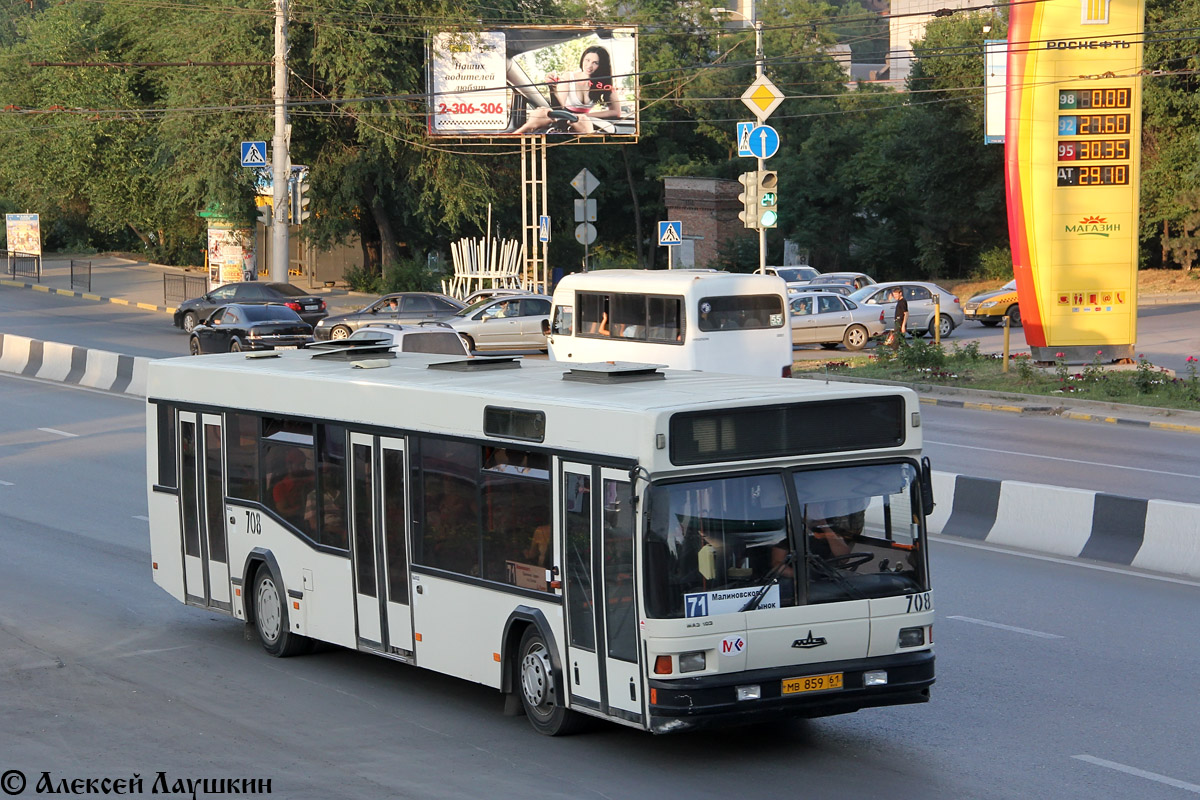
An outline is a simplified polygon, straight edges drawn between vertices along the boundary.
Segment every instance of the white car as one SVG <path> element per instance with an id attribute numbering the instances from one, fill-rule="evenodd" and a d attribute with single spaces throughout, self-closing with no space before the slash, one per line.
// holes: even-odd
<path id="1" fill-rule="evenodd" d="M 415 325 L 403 325 L 392 323 L 383 323 L 361 327 L 347 338 L 345 342 L 357 342 L 363 340 L 368 340 L 388 342 L 399 352 L 453 355 L 469 357 L 470 353 L 462 339 L 454 329 L 442 323 L 431 323 Z"/>
<path id="2" fill-rule="evenodd" d="M 849 299 L 838 294 L 825 292 L 796 293 L 789 297 L 789 310 L 793 344 L 819 344 L 828 349 L 835 349 L 840 343 L 850 350 L 861 350 L 869 340 L 882 334 L 885 330 L 884 315 L 881 309 L 862 306 Z"/>
<path id="3" fill-rule="evenodd" d="M 909 306 L 909 321 L 906 331 L 916 336 L 933 335 L 936 325 L 940 326 L 939 337 L 944 338 L 949 337 L 954 329 L 966 321 L 959 298 L 949 291 L 933 283 L 926 282 L 894 281 L 866 286 L 850 295 L 850 299 L 862 305 L 882 308 L 885 313 L 885 322 L 888 328 L 894 327 L 895 303 L 890 296 L 892 288 L 901 287 Z M 934 298 L 937 294 L 940 319 L 935 323 L 934 316 Z"/>

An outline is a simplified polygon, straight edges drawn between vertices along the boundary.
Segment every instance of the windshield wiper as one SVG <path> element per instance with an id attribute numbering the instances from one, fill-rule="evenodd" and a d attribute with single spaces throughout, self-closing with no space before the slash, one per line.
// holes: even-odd
<path id="1" fill-rule="evenodd" d="M 788 552 L 782 561 L 771 569 L 764 577 L 765 582 L 756 593 L 739 611 L 739 613 L 756 609 L 772 585 L 778 582 L 779 576 L 783 569 L 791 563 L 795 552 Z"/>
<path id="2" fill-rule="evenodd" d="M 836 583 L 842 588 L 854 599 L 867 599 L 864 595 L 838 570 L 827 563 L 825 559 L 814 553 L 808 553 L 805 558 L 823 575 Z"/>

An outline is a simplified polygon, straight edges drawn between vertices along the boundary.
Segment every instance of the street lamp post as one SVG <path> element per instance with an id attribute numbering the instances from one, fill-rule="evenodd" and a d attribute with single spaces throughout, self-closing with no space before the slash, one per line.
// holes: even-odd
<path id="1" fill-rule="evenodd" d="M 763 23 L 755 17 L 755 8 L 753 0 L 750 4 L 750 16 L 736 10 L 723 7 L 714 7 L 709 10 L 714 19 L 719 21 L 720 17 L 724 15 L 736 15 L 751 23 L 755 30 L 755 56 L 756 80 L 763 77 L 765 59 L 763 41 Z M 765 273 L 766 259 L 766 230 L 761 225 L 758 229 L 759 249 L 759 273 Z M 756 169 L 761 173 L 765 167 L 765 159 L 758 157 Z"/>

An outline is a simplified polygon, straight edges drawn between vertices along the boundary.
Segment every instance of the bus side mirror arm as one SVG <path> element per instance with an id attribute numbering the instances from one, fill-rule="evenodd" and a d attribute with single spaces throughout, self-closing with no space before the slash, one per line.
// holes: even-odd
<path id="1" fill-rule="evenodd" d="M 935 505 L 932 481 L 932 471 L 930 457 L 926 456 L 921 459 L 920 486 L 921 500 L 923 511 L 926 515 L 932 511 Z"/>

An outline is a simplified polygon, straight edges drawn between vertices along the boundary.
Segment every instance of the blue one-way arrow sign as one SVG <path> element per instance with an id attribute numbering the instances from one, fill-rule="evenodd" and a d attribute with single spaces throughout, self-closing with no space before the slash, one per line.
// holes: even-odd
<path id="1" fill-rule="evenodd" d="M 264 167 L 267 165 L 266 154 L 266 145 L 265 141 L 243 141 L 241 144 L 241 165 L 244 167 Z"/>
<path id="2" fill-rule="evenodd" d="M 770 158 L 778 152 L 780 144 L 779 136 L 776 130 L 768 125 L 760 125 L 750 130 L 748 146 L 754 156 L 761 159 Z"/>

